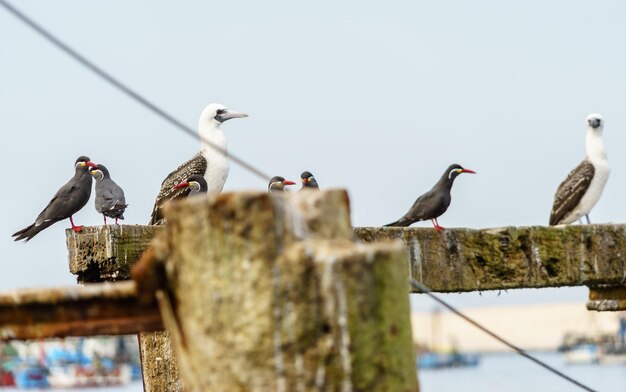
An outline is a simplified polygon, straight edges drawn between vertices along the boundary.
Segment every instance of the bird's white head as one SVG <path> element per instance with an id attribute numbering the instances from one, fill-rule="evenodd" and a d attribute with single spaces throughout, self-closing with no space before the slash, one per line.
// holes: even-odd
<path id="1" fill-rule="evenodd" d="M 222 123 L 228 120 L 236 118 L 241 118 L 248 117 L 248 115 L 244 113 L 233 111 L 229 109 L 225 106 L 221 104 L 217 103 L 212 103 L 207 106 L 203 111 L 200 116 L 199 122 L 201 127 L 208 125 L 214 128 L 219 128 Z"/>
<path id="2" fill-rule="evenodd" d="M 605 162 L 607 158 L 604 146 L 603 136 L 604 118 L 599 114 L 595 113 L 589 115 L 586 120 L 587 121 L 586 142 L 586 151 L 587 159 L 593 163 Z"/>
<path id="3" fill-rule="evenodd" d="M 587 123 L 589 129 L 594 129 L 592 130 L 600 131 L 602 130 L 604 125 L 604 121 L 603 117 L 599 114 L 598 113 L 594 113 L 589 115 L 586 119 Z"/>

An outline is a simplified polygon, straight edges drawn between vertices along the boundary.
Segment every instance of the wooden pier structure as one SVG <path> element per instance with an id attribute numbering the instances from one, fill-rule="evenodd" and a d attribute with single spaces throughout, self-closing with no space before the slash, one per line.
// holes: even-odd
<path id="1" fill-rule="evenodd" d="M 150 392 L 193 391 L 418 391 L 418 384 L 410 322 L 408 277 L 412 277 L 437 292 L 449 292 L 573 286 L 590 286 L 589 310 L 613 311 L 626 309 L 626 225 L 578 225 L 559 227 L 509 227 L 483 230 L 449 229 L 439 234 L 430 228 L 351 228 L 349 200 L 345 190 L 315 191 L 276 196 L 263 193 L 229 193 L 170 204 L 166 211 L 168 224 L 162 227 L 133 225 L 86 227 L 79 233 L 67 231 L 70 270 L 82 286 L 64 288 L 19 290 L 0 294 L 0 336 L 1 340 L 139 333 L 145 390 Z"/>

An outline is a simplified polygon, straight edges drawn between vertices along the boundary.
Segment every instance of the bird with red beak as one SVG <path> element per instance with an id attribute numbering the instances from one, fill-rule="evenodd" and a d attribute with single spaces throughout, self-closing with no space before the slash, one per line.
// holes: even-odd
<path id="1" fill-rule="evenodd" d="M 75 174 L 70 180 L 59 189 L 41 213 L 39 214 L 34 223 L 17 232 L 12 235 L 15 241 L 23 240 L 27 242 L 43 230 L 59 221 L 69 218 L 72 228 L 75 232 L 79 232 L 83 226 L 78 226 L 74 224 L 72 216 L 86 205 L 90 197 L 91 193 L 92 177 L 89 169 L 97 166 L 86 156 L 80 156 L 75 162 Z"/>
<path id="2" fill-rule="evenodd" d="M 182 197 L 186 197 L 190 195 L 206 193 L 208 189 L 207 183 L 203 176 L 199 175 L 191 175 L 187 180 L 176 185 L 171 190 L 184 190 L 179 194 L 178 198 Z"/>
<path id="3" fill-rule="evenodd" d="M 315 189 L 315 190 L 319 189 L 319 186 L 315 178 L 312 173 L 308 171 L 303 171 L 305 172 L 302 172 L 300 177 L 301 177 L 302 186 L 301 190 L 310 189 Z"/>
<path id="4" fill-rule="evenodd" d="M 438 224 L 437 218 L 445 213 L 451 202 L 451 188 L 456 177 L 462 173 L 466 173 L 477 174 L 472 170 L 466 169 L 457 164 L 451 164 L 444 172 L 441 178 L 433 187 L 433 188 L 418 198 L 408 212 L 398 220 L 385 226 L 407 227 L 416 222 L 426 220 L 431 220 L 437 233 L 445 229 Z"/>
<path id="5" fill-rule="evenodd" d="M 270 179 L 268 186 L 268 192 L 271 193 L 277 193 L 284 192 L 285 190 L 285 186 L 289 185 L 293 185 L 297 184 L 293 181 L 287 180 L 284 177 L 280 176 L 275 176 Z"/>

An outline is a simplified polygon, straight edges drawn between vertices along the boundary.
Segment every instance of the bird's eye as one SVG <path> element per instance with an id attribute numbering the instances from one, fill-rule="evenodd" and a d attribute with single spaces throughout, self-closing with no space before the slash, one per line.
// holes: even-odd
<path id="1" fill-rule="evenodd" d="M 225 109 L 218 109 L 216 112 L 217 115 L 221 115 L 225 113 Z"/>

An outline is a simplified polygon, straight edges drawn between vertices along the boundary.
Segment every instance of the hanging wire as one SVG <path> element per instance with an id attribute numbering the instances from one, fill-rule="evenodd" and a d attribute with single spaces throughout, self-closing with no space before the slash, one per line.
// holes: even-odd
<path id="1" fill-rule="evenodd" d="M 231 153 L 200 136 L 199 133 L 172 116 L 146 98 L 139 94 L 104 70 L 70 47 L 39 24 L 19 10 L 5 0 L 0 0 L 0 4 L 10 13 L 42 36 L 59 49 L 67 54 L 82 65 L 151 111 L 183 132 L 199 140 L 230 159 L 242 167 L 266 182 L 270 177 L 262 171 L 251 164 Z"/>
<path id="2" fill-rule="evenodd" d="M 270 177 L 259 169 L 202 137 L 190 127 L 184 124 L 144 97 L 136 92 L 80 54 L 5 0 L 0 0 L 0 4 L 10 13 L 82 65 L 151 111 L 183 132 L 203 142 L 253 174 L 265 181 Z M 531 355 L 522 349 L 507 341 L 464 314 L 434 294 L 425 286 L 414 279 L 410 279 L 411 286 L 430 297 L 455 314 L 513 350 L 520 355 L 525 357 L 565 380 L 589 392 L 596 392 L 595 390 L 581 383 Z"/>
<path id="3" fill-rule="evenodd" d="M 464 314 L 460 311 L 436 295 L 426 286 L 412 278 L 411 277 L 410 282 L 412 287 L 427 295 L 434 300 L 455 314 L 474 326 L 500 342 L 513 350 L 518 354 L 532 361 L 565 380 L 579 387 L 584 390 L 591 392 L 598 392 L 565 374 L 528 353 L 524 350 L 509 342 Z"/>

